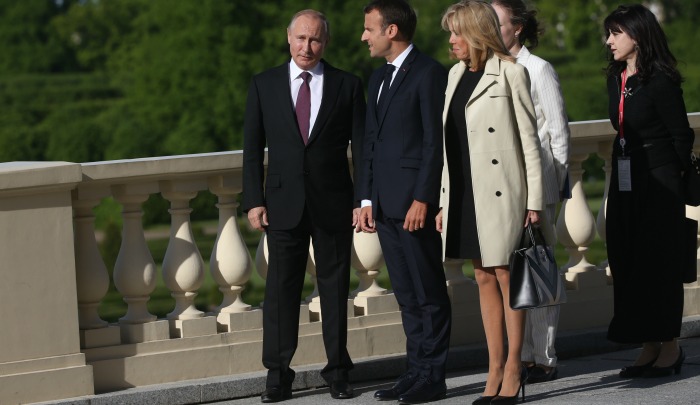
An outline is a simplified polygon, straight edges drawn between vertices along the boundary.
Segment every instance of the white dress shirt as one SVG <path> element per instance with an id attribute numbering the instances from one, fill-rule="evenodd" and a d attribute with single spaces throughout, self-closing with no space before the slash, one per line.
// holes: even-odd
<path id="1" fill-rule="evenodd" d="M 311 138 L 311 134 L 321 105 L 323 90 L 323 82 L 324 78 L 323 73 L 323 63 L 319 62 L 314 68 L 307 71 L 311 74 L 311 78 L 309 82 L 310 90 L 310 98 L 311 104 L 310 112 L 309 139 Z M 304 80 L 299 76 L 305 71 L 297 66 L 295 62 L 292 59 L 289 64 L 290 84 L 291 95 L 293 103 L 296 109 L 296 102 L 299 90 Z"/>

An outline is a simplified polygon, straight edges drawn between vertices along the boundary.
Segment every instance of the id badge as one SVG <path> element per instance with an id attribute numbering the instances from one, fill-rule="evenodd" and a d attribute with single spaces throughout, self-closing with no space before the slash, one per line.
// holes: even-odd
<path id="1" fill-rule="evenodd" d="M 620 156 L 617 161 L 618 165 L 618 186 L 620 191 L 632 191 L 631 178 L 631 170 L 630 157 L 626 156 Z"/>

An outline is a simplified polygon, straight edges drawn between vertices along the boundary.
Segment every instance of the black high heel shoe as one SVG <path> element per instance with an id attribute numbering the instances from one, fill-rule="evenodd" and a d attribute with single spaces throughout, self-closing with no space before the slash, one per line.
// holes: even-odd
<path id="1" fill-rule="evenodd" d="M 676 374 L 680 374 L 682 364 L 685 359 L 685 355 L 681 347 L 680 352 L 678 357 L 676 361 L 671 365 L 666 367 L 656 367 L 652 366 L 647 369 L 644 373 L 643 377 L 648 378 L 653 378 L 670 376 L 675 373 Z"/>
<path id="2" fill-rule="evenodd" d="M 518 396 L 522 390 L 522 402 L 525 402 L 525 386 L 527 379 L 527 369 L 523 366 L 521 372 L 520 381 L 520 385 L 514 396 L 504 396 L 498 395 L 491 400 L 490 404 L 507 405 L 513 404 L 517 404 L 518 400 Z"/>
<path id="3" fill-rule="evenodd" d="M 624 378 L 636 378 L 644 376 L 647 370 L 651 369 L 653 365 L 657 359 L 655 358 L 648 363 L 638 366 L 631 366 L 623 367 L 619 373 L 619 377 Z"/>
<path id="4" fill-rule="evenodd" d="M 500 391 L 501 387 L 502 384 L 499 384 L 498 389 L 496 395 L 490 396 L 481 396 L 476 399 L 476 400 L 472 402 L 472 405 L 483 405 L 490 404 L 493 399 L 497 396 Z"/>

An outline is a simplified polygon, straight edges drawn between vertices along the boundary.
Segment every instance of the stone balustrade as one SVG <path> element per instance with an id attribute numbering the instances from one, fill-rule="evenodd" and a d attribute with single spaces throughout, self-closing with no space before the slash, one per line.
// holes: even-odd
<path id="1" fill-rule="evenodd" d="M 263 236 L 253 261 L 238 229 L 238 198 L 242 190 L 242 151 L 214 153 L 75 164 L 63 162 L 16 162 L 0 164 L 0 212 L 2 265 L 0 283 L 0 404 L 43 401 L 118 390 L 130 387 L 263 370 L 261 360 L 261 309 L 245 303 L 240 296 L 255 267 L 264 279 L 267 268 L 267 250 Z M 612 315 L 612 282 L 606 262 L 592 264 L 586 253 L 597 234 L 604 240 L 605 197 L 597 218 L 592 215 L 583 187 L 583 163 L 592 153 L 603 158 L 607 185 L 609 181 L 611 141 L 614 134 L 608 121 L 571 122 L 570 179 L 573 197 L 562 204 L 556 226 L 559 242 L 565 247 L 569 261 L 561 266 L 567 281 L 568 303 L 562 306 L 560 332 L 604 327 Z M 397 302 L 390 291 L 376 282 L 384 263 L 376 234 L 355 234 L 352 263 L 360 284 L 349 296 L 348 348 L 353 359 L 404 352 L 405 344 Z M 122 242 L 114 268 L 113 283 L 127 306 L 126 314 L 113 324 L 100 319 L 98 308 L 108 291 L 109 275 L 96 241 L 94 208 L 109 196 L 122 206 Z M 452 346 L 480 343 L 484 340 L 476 284 L 462 273 L 463 261 L 454 260 L 444 263 L 448 287 L 453 306 Z M 160 271 L 150 254 L 142 224 L 142 205 L 151 195 L 159 193 L 169 202 L 170 226 L 167 250 Z M 300 303 L 300 337 L 294 365 L 325 362 L 320 325 L 322 321 L 318 295 L 316 291 Z M 219 215 L 216 241 L 207 267 L 192 232 L 190 201 L 206 189 L 217 197 Z M 223 295 L 222 303 L 211 312 L 204 312 L 193 305 L 208 270 Z M 147 304 L 160 276 L 175 302 L 175 308 L 162 320 L 149 312 Z M 700 286 L 696 283 L 685 286 L 685 315 L 700 315 Z M 696 134 L 700 133 L 700 112 L 688 115 Z M 700 219 L 700 208 L 688 207 L 688 217 Z M 315 279 L 312 251 L 306 271 Z M 696 154 L 700 145 L 700 136 L 696 136 Z"/>

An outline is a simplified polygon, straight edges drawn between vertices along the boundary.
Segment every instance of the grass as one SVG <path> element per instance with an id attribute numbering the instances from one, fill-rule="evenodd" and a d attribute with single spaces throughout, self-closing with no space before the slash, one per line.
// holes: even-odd
<path id="1" fill-rule="evenodd" d="M 209 270 L 209 258 L 217 236 L 203 231 L 206 229 L 216 229 L 216 221 L 193 221 L 193 234 L 205 263 L 205 277 L 194 303 L 198 309 L 207 312 L 212 311 L 222 302 L 222 296 Z M 160 265 L 167 249 L 169 239 L 165 238 L 150 238 L 147 242 L 154 260 L 158 265 L 157 285 L 148 302 L 149 312 L 163 319 L 174 307 L 175 303 L 163 281 Z M 100 316 L 110 322 L 115 322 L 126 313 L 126 306 L 121 295 L 111 282 L 109 290 L 98 309 Z M 242 294 L 243 302 L 257 307 L 264 298 L 264 288 L 265 282 L 255 269 Z M 605 182 L 599 181 L 584 182 L 584 191 L 588 199 L 589 206 L 595 218 L 601 205 Z M 247 220 L 239 219 L 239 229 L 254 261 L 260 233 L 247 227 Z M 598 264 L 607 258 L 604 242 L 597 235 L 586 254 L 588 261 L 593 264 Z M 567 263 L 568 255 L 562 245 L 558 244 L 555 251 L 556 262 L 561 266 Z M 385 266 L 376 279 L 383 288 L 391 289 L 391 284 Z M 300 300 L 311 294 L 313 290 L 313 285 L 308 274 Z M 473 278 L 474 271 L 471 262 L 466 260 L 462 270 L 466 276 Z M 354 269 L 351 269 L 350 291 L 356 289 L 359 281 Z M 113 249 L 112 258 L 105 258 L 108 268 L 112 267 L 118 251 Z M 169 225 L 159 225 L 151 228 L 146 231 L 168 231 Z M 104 244 L 118 244 L 119 241 L 105 240 Z M 117 239 L 120 232 L 113 233 Z"/>

